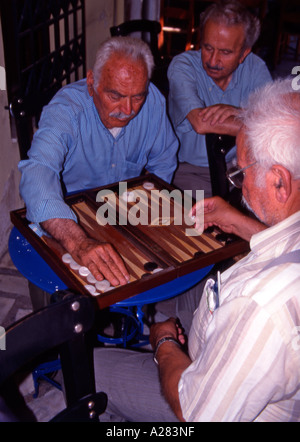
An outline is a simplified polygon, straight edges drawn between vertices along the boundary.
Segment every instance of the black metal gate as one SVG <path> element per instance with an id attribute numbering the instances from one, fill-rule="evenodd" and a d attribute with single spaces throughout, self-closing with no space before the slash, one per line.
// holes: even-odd
<path id="1" fill-rule="evenodd" d="M 27 152 L 30 146 L 34 129 L 37 125 L 43 106 L 48 103 L 55 93 L 64 85 L 85 77 L 86 73 L 85 24 L 85 0 L 0 0 L 0 7 L 3 37 L 8 99 L 11 116 L 15 121 L 21 159 L 27 158 Z"/>

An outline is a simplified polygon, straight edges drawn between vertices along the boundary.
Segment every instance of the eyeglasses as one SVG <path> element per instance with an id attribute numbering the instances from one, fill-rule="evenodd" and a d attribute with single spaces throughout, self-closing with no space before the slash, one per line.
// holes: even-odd
<path id="1" fill-rule="evenodd" d="M 226 174 L 227 177 L 230 182 L 237 188 L 241 189 L 242 187 L 245 174 L 244 171 L 249 168 L 256 164 L 258 162 L 254 162 L 249 165 L 244 167 L 245 168 L 232 167 L 231 170 L 230 168 Z"/>

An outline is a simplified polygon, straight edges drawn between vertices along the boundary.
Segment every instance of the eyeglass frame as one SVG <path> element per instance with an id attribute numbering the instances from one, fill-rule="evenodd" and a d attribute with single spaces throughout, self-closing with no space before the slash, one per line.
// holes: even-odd
<path id="1" fill-rule="evenodd" d="M 236 184 L 236 182 L 231 178 L 238 174 L 242 172 L 243 174 L 243 179 L 245 175 L 244 171 L 249 168 L 257 164 L 257 161 L 256 161 L 252 163 L 251 164 L 246 166 L 242 168 L 239 168 L 234 171 L 230 173 L 227 172 L 226 175 L 227 178 L 233 186 L 240 189 L 240 188 L 242 188 L 243 181 L 242 184 L 240 186 Z"/>

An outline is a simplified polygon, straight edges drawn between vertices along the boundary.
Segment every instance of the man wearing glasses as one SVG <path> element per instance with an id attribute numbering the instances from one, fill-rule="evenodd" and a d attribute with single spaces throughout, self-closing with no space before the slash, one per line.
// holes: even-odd
<path id="1" fill-rule="evenodd" d="M 251 236 L 249 254 L 219 276 L 219 282 L 208 280 L 197 309 L 194 314 L 189 336 L 185 337 L 178 321 L 174 318 L 152 325 L 150 341 L 154 350 L 154 363 L 151 354 L 137 354 L 128 350 L 101 350 L 95 354 L 97 386 L 108 393 L 108 406 L 105 418 L 113 416 L 116 420 L 143 421 L 247 421 L 300 421 L 300 205 L 300 125 L 300 91 L 293 90 L 290 79 L 268 84 L 252 96 L 248 107 L 242 115 L 243 126 L 237 137 L 237 170 L 228 177 L 242 188 L 244 201 L 266 227 Z M 213 202 L 219 199 L 213 198 L 196 203 L 204 208 L 204 224 L 226 224 L 214 217 Z M 229 224 L 241 221 L 241 215 L 237 212 L 237 221 L 233 222 L 234 214 Z M 187 344 L 188 352 L 183 345 Z"/>

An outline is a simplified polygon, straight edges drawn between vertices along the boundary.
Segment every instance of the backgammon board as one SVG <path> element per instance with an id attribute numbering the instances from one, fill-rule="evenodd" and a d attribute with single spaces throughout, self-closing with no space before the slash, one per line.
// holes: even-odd
<path id="1" fill-rule="evenodd" d="M 82 267 L 54 240 L 26 219 L 26 209 L 21 209 L 11 212 L 11 221 L 65 284 L 72 290 L 95 297 L 100 309 L 158 286 L 179 277 L 249 250 L 249 244 L 241 239 L 230 240 L 219 231 L 206 231 L 200 236 L 193 227 L 193 220 L 186 216 L 192 206 L 192 200 L 186 201 L 184 194 L 154 175 L 150 174 L 119 183 L 77 193 L 64 199 L 77 215 L 78 222 L 89 236 L 102 242 L 110 242 L 122 257 L 130 275 L 130 282 L 124 286 L 113 287 L 106 281 L 98 285 L 86 268 Z"/>

